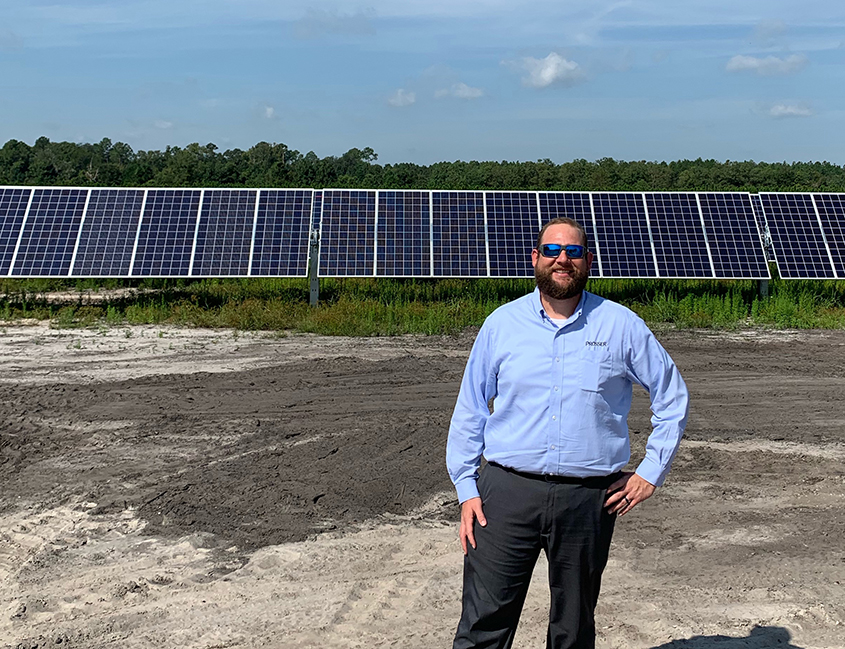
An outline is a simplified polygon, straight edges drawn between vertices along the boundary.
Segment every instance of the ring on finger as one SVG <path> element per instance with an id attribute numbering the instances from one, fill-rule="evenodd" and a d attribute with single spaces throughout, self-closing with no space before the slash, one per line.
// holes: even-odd
<path id="1" fill-rule="evenodd" d="M 632 503 L 631 502 L 627 496 L 623 496 L 623 500 L 625 501 L 626 505 L 627 506 L 631 506 Z"/>

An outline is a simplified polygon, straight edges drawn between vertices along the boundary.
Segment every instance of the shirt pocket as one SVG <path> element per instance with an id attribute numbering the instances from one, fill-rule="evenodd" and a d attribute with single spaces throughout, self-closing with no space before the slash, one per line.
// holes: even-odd
<path id="1" fill-rule="evenodd" d="M 586 347 L 582 353 L 580 358 L 581 370 L 581 389 L 590 392 L 600 392 L 605 384 L 613 377 L 613 362 L 612 355 L 608 347 Z"/>

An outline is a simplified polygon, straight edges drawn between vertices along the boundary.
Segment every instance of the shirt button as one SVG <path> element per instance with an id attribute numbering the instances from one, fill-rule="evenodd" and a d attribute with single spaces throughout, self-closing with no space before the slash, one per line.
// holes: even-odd
<path id="1" fill-rule="evenodd" d="M 558 390 L 558 386 L 554 386 L 554 391 L 557 392 Z"/>
<path id="2" fill-rule="evenodd" d="M 556 357 L 555 360 L 556 362 L 560 362 L 560 358 L 558 357 Z"/>
<path id="3" fill-rule="evenodd" d="M 556 415 L 553 415 L 552 418 L 554 420 L 556 420 Z"/>
<path id="4" fill-rule="evenodd" d="M 556 446 L 555 445 L 551 445 L 551 450 L 555 450 L 556 448 Z"/>

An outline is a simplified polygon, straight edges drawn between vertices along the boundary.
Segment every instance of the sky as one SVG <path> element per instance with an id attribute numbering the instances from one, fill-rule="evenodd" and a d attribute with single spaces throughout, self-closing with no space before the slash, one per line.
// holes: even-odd
<path id="1" fill-rule="evenodd" d="M 66 2 L 0 0 L 0 144 L 14 138 L 31 144 L 42 135 L 55 141 L 96 142 L 104 138 L 125 142 L 137 151 L 212 142 L 224 151 L 265 141 L 325 157 L 371 146 L 381 163 L 469 160 L 549 160 L 600 159 L 667 161 L 685 159 L 845 162 L 845 4 L 839 0 L 533 0 L 380 0 L 317 2 L 258 0 L 70 0 Z"/>

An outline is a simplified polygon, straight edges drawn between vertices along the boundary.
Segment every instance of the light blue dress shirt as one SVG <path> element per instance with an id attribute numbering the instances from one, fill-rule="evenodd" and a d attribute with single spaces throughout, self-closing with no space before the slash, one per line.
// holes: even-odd
<path id="1" fill-rule="evenodd" d="M 655 486 L 662 485 L 676 453 L 688 416 L 688 390 L 675 364 L 642 320 L 627 308 L 585 291 L 574 313 L 560 327 L 547 316 L 536 291 L 496 309 L 485 321 L 470 353 L 450 427 L 447 445 L 447 466 L 461 502 L 479 495 L 476 483 L 482 455 L 490 461 L 525 472 L 579 477 L 602 476 L 621 470 L 630 459 L 627 419 L 631 404 L 633 382 L 642 386 L 650 393 L 653 431 L 649 437 L 645 457 L 635 472 Z M 493 413 L 487 406 L 493 398 Z"/>

